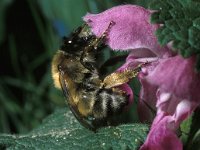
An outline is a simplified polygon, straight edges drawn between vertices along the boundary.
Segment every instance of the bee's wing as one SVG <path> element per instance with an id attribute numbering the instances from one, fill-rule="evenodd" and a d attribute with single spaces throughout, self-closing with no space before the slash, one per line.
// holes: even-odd
<path id="1" fill-rule="evenodd" d="M 69 99 L 72 98 L 72 97 L 68 89 L 66 83 L 65 85 L 64 73 L 62 72 L 60 72 L 59 78 L 61 87 L 64 95 L 66 97 L 68 105 L 71 111 L 79 122 L 85 127 L 93 131 L 96 131 L 96 129 L 92 123 L 92 122 L 93 121 L 87 120 L 87 118 L 83 117 L 82 116 L 79 112 L 76 107 L 70 104 Z"/>

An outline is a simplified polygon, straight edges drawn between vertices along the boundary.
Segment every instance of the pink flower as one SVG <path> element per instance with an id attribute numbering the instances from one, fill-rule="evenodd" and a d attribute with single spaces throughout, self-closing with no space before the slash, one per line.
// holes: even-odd
<path id="1" fill-rule="evenodd" d="M 182 144 L 176 135 L 175 135 L 173 130 L 171 129 L 174 128 L 175 124 L 172 118 L 169 116 L 163 113 L 158 115 L 155 117 L 153 124 L 147 138 L 145 143 L 144 143 L 140 149 L 141 150 L 164 150 L 162 149 L 171 150 L 178 150 L 182 149 Z"/>
<path id="2" fill-rule="evenodd" d="M 182 121 L 186 119 L 194 110 L 194 109 L 200 105 L 200 75 L 194 71 L 195 56 L 184 60 L 181 56 L 172 54 L 170 49 L 167 47 L 160 47 L 154 34 L 155 30 L 160 26 L 150 24 L 149 20 L 151 13 L 150 11 L 138 6 L 130 5 L 124 5 L 109 9 L 102 13 L 95 15 L 91 14 L 85 15 L 84 20 L 92 27 L 92 31 L 99 37 L 105 30 L 110 22 L 114 22 L 113 26 L 109 31 L 107 43 L 113 50 L 129 50 L 130 53 L 126 60 L 125 64 L 121 66 L 118 70 L 123 70 L 127 68 L 133 68 L 139 64 L 148 61 L 152 63 L 144 67 L 138 77 L 142 85 L 140 93 L 140 102 L 138 108 L 139 113 L 142 121 L 151 121 L 154 119 L 151 129 L 144 144 L 140 149 L 143 150 L 180 150 L 183 148 L 181 142 L 176 135 L 176 131 Z M 155 119 L 151 109 L 157 110 Z"/>
<path id="3" fill-rule="evenodd" d="M 147 83 L 156 89 L 156 94 L 157 100 L 156 98 L 157 115 L 153 123 L 149 134 L 145 143 L 141 148 L 141 150 L 145 150 L 154 149 L 157 147 L 157 149 L 165 150 L 169 149 L 176 150 L 182 150 L 182 145 L 177 137 L 175 133 L 176 130 L 179 126 L 181 122 L 189 116 L 200 103 L 200 95 L 198 91 L 200 86 L 200 75 L 194 71 L 195 58 L 193 57 L 188 59 L 184 59 L 180 56 L 176 55 L 178 56 L 171 57 L 164 59 L 160 59 L 156 67 L 152 70 L 146 71 L 149 72 L 145 75 L 140 75 L 140 79 L 143 86 L 142 88 L 143 92 L 141 96 L 147 103 L 152 104 L 152 95 L 145 95 L 145 86 L 147 86 L 142 83 Z M 141 112 L 146 112 L 150 109 L 143 107 L 143 100 L 141 100 L 140 109 Z M 141 116 L 143 120 L 148 119 L 148 113 L 147 116 Z"/>

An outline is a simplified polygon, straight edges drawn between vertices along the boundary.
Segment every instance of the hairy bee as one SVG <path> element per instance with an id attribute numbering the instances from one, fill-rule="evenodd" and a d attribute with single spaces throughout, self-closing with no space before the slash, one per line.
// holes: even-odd
<path id="1" fill-rule="evenodd" d="M 52 61 L 52 76 L 54 80 L 55 86 L 62 89 L 64 94 L 67 98 L 67 102 L 71 110 L 79 122 L 88 129 L 95 130 L 100 127 L 107 125 L 109 125 L 109 119 L 114 115 L 121 113 L 124 107 L 128 105 L 128 95 L 123 91 L 116 87 L 120 85 L 129 81 L 129 79 L 135 77 L 140 70 L 140 66 L 133 70 L 125 70 L 124 72 L 114 73 L 111 74 L 102 79 L 102 77 L 99 73 L 99 69 L 97 66 L 96 58 L 98 53 L 102 48 L 104 44 L 107 33 L 112 25 L 112 21 L 106 30 L 101 34 L 103 36 L 97 37 L 92 33 L 87 25 L 82 26 L 80 27 L 68 37 L 64 38 L 64 42 L 60 49 L 55 55 Z"/>

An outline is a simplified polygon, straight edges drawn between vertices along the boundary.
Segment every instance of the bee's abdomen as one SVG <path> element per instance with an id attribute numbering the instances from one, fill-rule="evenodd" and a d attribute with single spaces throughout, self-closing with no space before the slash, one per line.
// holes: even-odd
<path id="1" fill-rule="evenodd" d="M 98 92 L 97 93 L 95 102 L 93 106 L 93 112 L 94 118 L 99 119 L 104 119 L 113 115 L 120 113 L 128 103 L 128 97 L 120 93 L 116 92 L 114 92 L 110 89 L 104 89 Z"/>

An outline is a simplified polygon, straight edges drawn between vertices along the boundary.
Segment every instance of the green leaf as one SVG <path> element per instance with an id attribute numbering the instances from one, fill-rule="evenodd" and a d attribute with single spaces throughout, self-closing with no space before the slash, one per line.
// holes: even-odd
<path id="1" fill-rule="evenodd" d="M 153 13 L 151 17 L 151 21 L 152 23 L 163 24 L 161 28 L 157 30 L 156 34 L 159 42 L 161 45 L 165 45 L 170 42 L 173 41 L 173 49 L 178 53 L 184 57 L 191 57 L 192 55 L 196 55 L 200 54 L 200 8 L 200 1 L 188 0 L 154 0 L 150 5 L 150 9 L 156 10 L 158 10 Z M 200 66 L 196 65 L 196 70 L 200 70 Z M 200 64 L 200 60 L 198 58 L 196 64 L 199 64 Z"/>
<path id="2" fill-rule="evenodd" d="M 188 137 L 191 129 L 192 119 L 192 114 L 190 117 L 181 123 L 180 128 L 182 135 L 181 133 L 181 137 L 180 137 L 184 144 L 185 143 L 188 141 Z"/>
<path id="3" fill-rule="evenodd" d="M 84 128 L 77 122 L 71 112 L 67 111 L 67 108 L 63 108 L 58 110 L 53 114 L 48 117 L 43 121 L 42 125 L 35 129 L 31 132 L 27 134 L 21 135 L 16 135 L 0 134 L 0 148 L 5 148 L 9 150 L 17 150 L 41 149 L 45 150 L 52 149 L 61 150 L 65 149 L 76 150 L 82 149 L 80 150 L 91 149 L 89 150 L 98 149 L 108 149 L 123 150 L 130 149 L 134 150 L 138 148 L 144 141 L 148 130 L 148 126 L 143 124 L 131 124 L 121 125 L 117 127 L 109 127 L 103 128 L 99 130 L 95 133 Z"/>
<path id="4" fill-rule="evenodd" d="M 200 114 L 200 110 L 198 107 L 194 112 L 192 117 L 185 128 L 187 128 L 187 141 L 188 142 L 184 143 L 184 149 L 189 150 L 200 150 L 200 126 L 199 122 Z"/>

